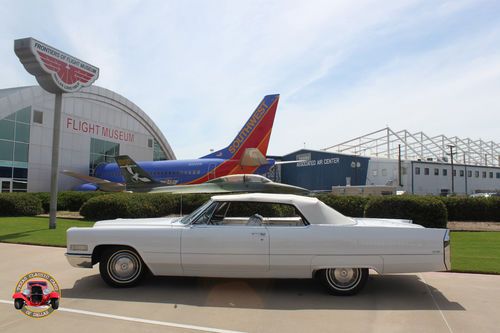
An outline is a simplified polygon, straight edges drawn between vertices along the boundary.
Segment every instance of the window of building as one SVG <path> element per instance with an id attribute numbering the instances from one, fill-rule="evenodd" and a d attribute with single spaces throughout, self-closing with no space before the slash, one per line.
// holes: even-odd
<path id="1" fill-rule="evenodd" d="M 493 172 L 489 172 L 489 178 L 493 178 Z"/>
<path id="2" fill-rule="evenodd" d="M 434 175 L 439 175 L 439 170 L 440 169 L 436 168 L 434 170 Z"/>
<path id="3" fill-rule="evenodd" d="M 89 175 L 93 176 L 95 174 L 95 170 L 98 165 L 102 163 L 111 163 L 115 162 L 114 157 L 120 154 L 120 144 L 118 143 L 102 140 L 94 138 L 91 138 L 90 149 L 89 171 Z"/>
<path id="4" fill-rule="evenodd" d="M 378 170 L 373 170 L 372 172 L 372 176 L 377 176 L 378 172 Z"/>
<path id="5" fill-rule="evenodd" d="M 387 169 L 382 169 L 382 176 L 387 176 Z"/>
<path id="6" fill-rule="evenodd" d="M 153 160 L 155 161 L 162 160 L 166 160 L 168 159 L 166 154 L 163 150 L 160 145 L 157 141 L 158 140 L 154 139 L 153 144 Z"/>
<path id="7" fill-rule="evenodd" d="M 457 170 L 453 170 L 452 175 L 453 173 L 453 177 L 456 177 L 457 175 Z"/>
<path id="8" fill-rule="evenodd" d="M 9 115 L 3 119 L 0 119 L 0 178 L 8 178 L 2 181 L 2 191 L 25 192 L 27 191 L 28 162 L 30 133 L 31 107 L 27 107 Z"/>
<path id="9" fill-rule="evenodd" d="M 148 146 L 149 148 L 153 148 L 153 139 L 148 139 Z"/>
<path id="10" fill-rule="evenodd" d="M 473 171 L 469 170 L 467 172 L 467 177 L 472 177 L 472 172 Z"/>
<path id="11" fill-rule="evenodd" d="M 486 170 L 485 172 L 484 170 L 482 173 L 482 178 L 486 178 L 487 174 Z"/>
<path id="12" fill-rule="evenodd" d="M 497 172 L 496 174 L 496 178 L 499 179 L 500 179 L 500 172 Z"/>
<path id="13" fill-rule="evenodd" d="M 41 111 L 34 110 L 33 113 L 33 121 L 34 123 L 43 124 L 43 112 Z"/>
<path id="14" fill-rule="evenodd" d="M 447 169 L 443 169 L 442 171 L 442 175 L 445 176 L 447 176 Z"/>
<path id="15" fill-rule="evenodd" d="M 407 168 L 406 167 L 402 167 L 401 170 L 402 175 L 406 175 L 407 173 Z"/>
<path id="16" fill-rule="evenodd" d="M 429 175 L 429 168 L 424 168 L 424 175 Z"/>
<path id="17" fill-rule="evenodd" d="M 478 172 L 480 171 L 475 171 L 474 173 L 476 178 L 479 178 L 480 173 Z"/>
<path id="18" fill-rule="evenodd" d="M 416 175 L 420 175 L 420 167 L 416 167 L 415 169 L 415 173 Z"/>
<path id="19" fill-rule="evenodd" d="M 463 171 L 465 170 L 459 170 L 459 173 L 460 177 L 464 177 L 465 172 Z"/>

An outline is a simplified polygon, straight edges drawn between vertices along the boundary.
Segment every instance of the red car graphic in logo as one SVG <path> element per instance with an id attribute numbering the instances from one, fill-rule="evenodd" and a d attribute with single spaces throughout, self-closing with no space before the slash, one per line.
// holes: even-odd
<path id="1" fill-rule="evenodd" d="M 14 300 L 14 305 L 15 309 L 20 310 L 28 316 L 35 318 L 41 318 L 47 316 L 55 310 L 59 308 L 59 304 L 61 296 L 59 286 L 53 277 L 43 272 L 33 272 L 27 274 L 20 279 L 16 286 L 15 291 L 12 297 Z"/>

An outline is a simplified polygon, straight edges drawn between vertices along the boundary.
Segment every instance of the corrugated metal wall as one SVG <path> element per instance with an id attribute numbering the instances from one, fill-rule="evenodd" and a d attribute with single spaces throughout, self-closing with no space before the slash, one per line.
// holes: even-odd
<path id="1" fill-rule="evenodd" d="M 302 149 L 284 156 L 282 160 L 285 161 L 304 160 L 304 162 L 287 164 L 281 165 L 281 182 L 306 188 L 312 190 L 331 190 L 332 186 L 346 186 L 346 180 L 350 177 L 350 185 L 365 185 L 366 181 L 369 158 L 349 155 L 345 155 L 327 152 Z"/>

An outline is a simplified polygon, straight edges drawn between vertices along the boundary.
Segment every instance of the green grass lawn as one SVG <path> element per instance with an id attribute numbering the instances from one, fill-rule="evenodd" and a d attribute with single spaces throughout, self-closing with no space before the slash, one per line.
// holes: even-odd
<path id="1" fill-rule="evenodd" d="M 452 232 L 451 237 L 451 248 L 452 270 L 459 272 L 470 272 L 493 273 L 500 274 L 500 232 Z M 66 247 L 66 230 L 73 226 L 81 227 L 92 226 L 94 222 L 65 219 L 57 219 L 57 228 L 54 230 L 48 230 L 48 217 L 0 217 L 0 242 L 18 243 L 44 245 L 59 246 Z"/>
<path id="2" fill-rule="evenodd" d="M 66 230 L 71 227 L 91 227 L 95 222 L 66 219 L 57 219 L 57 228 L 53 230 L 48 229 L 49 218 L 45 217 L 0 217 L 0 242 L 31 244 L 57 246 L 66 247 Z"/>
<path id="3" fill-rule="evenodd" d="M 451 232 L 451 248 L 452 270 L 459 272 L 470 272 L 493 273 L 500 274 L 500 232 Z"/>

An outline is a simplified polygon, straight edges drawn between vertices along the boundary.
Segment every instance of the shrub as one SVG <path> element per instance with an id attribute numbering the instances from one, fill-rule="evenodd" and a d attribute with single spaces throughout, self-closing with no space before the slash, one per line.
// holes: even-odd
<path id="1" fill-rule="evenodd" d="M 109 194 L 109 192 L 90 192 L 68 191 L 58 193 L 58 210 L 79 211 L 83 204 L 90 199 L 94 197 Z"/>
<path id="2" fill-rule="evenodd" d="M 29 193 L 2 193 L 0 196 L 0 216 L 32 216 L 40 214 L 43 212 L 41 201 L 38 197 Z"/>
<path id="3" fill-rule="evenodd" d="M 425 227 L 438 228 L 446 228 L 447 218 L 447 212 L 446 207 L 441 200 L 434 197 L 418 196 L 385 196 L 381 197 L 374 197 L 369 200 L 365 208 L 365 217 L 390 218 L 411 219 L 413 223 L 421 225 Z"/>
<path id="4" fill-rule="evenodd" d="M 109 192 L 98 192 L 100 191 L 91 192 L 67 191 L 63 191 L 58 193 L 58 197 L 57 208 L 58 211 L 62 210 L 73 211 L 79 211 L 82 205 L 91 198 L 98 196 L 110 194 Z M 44 213 L 48 213 L 50 209 L 50 192 L 37 192 L 30 194 L 37 196 L 41 200 Z"/>
<path id="5" fill-rule="evenodd" d="M 477 198 L 463 197 L 442 197 L 441 199 L 447 207 L 448 213 L 448 217 L 450 221 L 500 221 L 500 197 Z"/>
<path id="6" fill-rule="evenodd" d="M 120 218 L 138 218 L 157 217 L 169 215 L 176 212 L 176 198 L 170 194 L 160 193 L 155 194 L 141 193 L 118 193 L 101 196 L 97 196 L 90 199 L 84 203 L 80 210 L 80 214 L 87 219 L 96 220 Z"/>
<path id="7" fill-rule="evenodd" d="M 176 204 L 174 214 L 178 214 L 181 210 L 181 199 L 182 201 L 182 215 L 189 214 L 199 207 L 204 203 L 210 199 L 212 195 L 208 194 L 182 194 L 184 195 L 177 194 L 173 194 L 175 195 L 170 194 L 173 199 L 174 199 Z"/>
<path id="8" fill-rule="evenodd" d="M 32 195 L 38 198 L 41 202 L 42 208 L 44 213 L 48 213 L 50 209 L 50 193 L 46 192 L 33 192 Z"/>
<path id="9" fill-rule="evenodd" d="M 354 217 L 364 217 L 364 210 L 369 198 L 365 197 L 355 196 L 337 196 L 330 194 L 321 194 L 316 197 L 322 201 L 329 206 L 333 208 L 343 214 L 347 216 Z"/>

